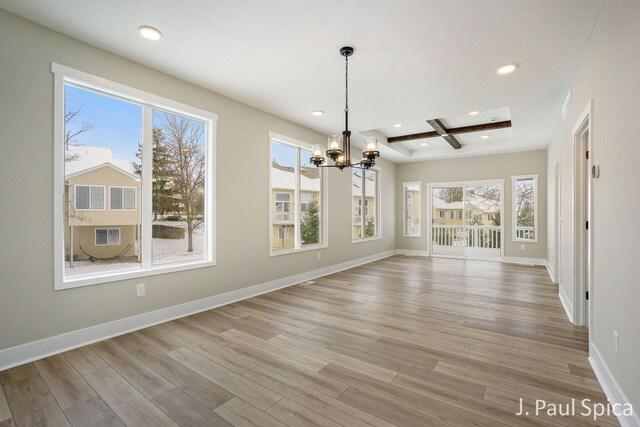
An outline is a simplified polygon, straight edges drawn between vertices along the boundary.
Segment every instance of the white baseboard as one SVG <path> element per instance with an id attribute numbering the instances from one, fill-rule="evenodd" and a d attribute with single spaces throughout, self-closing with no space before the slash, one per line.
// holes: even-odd
<path id="1" fill-rule="evenodd" d="M 562 286 L 559 286 L 559 298 L 566 313 L 569 321 L 574 324 L 573 317 L 573 308 L 571 300 L 566 294 Z"/>
<path id="2" fill-rule="evenodd" d="M 538 258 L 513 257 L 503 257 L 501 262 L 527 265 L 531 265 L 542 266 L 546 265 L 546 259 Z"/>
<path id="3" fill-rule="evenodd" d="M 0 371 L 4 370 L 46 357 L 137 330 L 249 298 L 330 274 L 388 257 L 396 254 L 395 249 L 365 257 L 275 280 L 251 286 L 237 290 L 133 316 L 93 326 L 32 342 L 5 349 L 0 351 Z"/>
<path id="4" fill-rule="evenodd" d="M 609 401 L 613 404 L 623 405 L 632 403 L 627 398 L 625 394 L 622 390 L 603 359 L 599 351 L 593 342 L 590 342 L 589 361 L 599 382 Z M 635 408 L 632 416 L 618 416 L 618 420 L 622 427 L 640 427 L 640 419 Z"/>
<path id="5" fill-rule="evenodd" d="M 556 278 L 555 273 L 549 262 L 545 262 L 547 263 L 545 264 L 551 280 L 552 282 L 557 284 L 558 282 Z"/>
<path id="6" fill-rule="evenodd" d="M 396 253 L 400 255 L 411 256 L 417 256 L 428 257 L 429 255 L 428 251 L 420 250 L 399 249 L 398 250 L 397 248 Z"/>

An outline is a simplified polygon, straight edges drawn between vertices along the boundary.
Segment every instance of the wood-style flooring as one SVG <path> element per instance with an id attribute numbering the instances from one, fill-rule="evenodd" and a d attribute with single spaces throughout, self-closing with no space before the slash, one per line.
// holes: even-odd
<path id="1" fill-rule="evenodd" d="M 448 259 L 396 256 L 320 278 L 310 285 L 298 285 L 70 351 L 0 373 L 0 426 L 64 425 L 83 426 L 314 426 L 423 426 L 618 425 L 614 416 L 593 420 L 586 417 L 516 416 L 521 397 L 531 414 L 536 399 L 565 404 L 574 399 L 590 398 L 592 402 L 607 402 L 587 360 L 588 330 L 570 325 L 559 302 L 557 286 L 550 281 L 544 268 Z"/>

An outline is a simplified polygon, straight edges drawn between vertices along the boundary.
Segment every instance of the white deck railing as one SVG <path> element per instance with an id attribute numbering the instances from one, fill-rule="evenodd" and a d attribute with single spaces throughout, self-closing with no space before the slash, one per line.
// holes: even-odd
<path id="1" fill-rule="evenodd" d="M 466 227 L 466 234 L 464 225 L 434 225 L 432 227 L 432 240 L 435 245 L 461 247 L 465 246 L 471 248 L 501 249 L 501 226 L 471 225 Z"/>
<path id="2" fill-rule="evenodd" d="M 276 224 L 292 224 L 295 222 L 296 214 L 293 212 L 279 212 L 273 214 L 273 223 Z"/>
<path id="3" fill-rule="evenodd" d="M 519 239 L 529 239 L 533 240 L 535 237 L 534 231 L 534 227 L 532 226 L 516 226 L 516 238 Z"/>

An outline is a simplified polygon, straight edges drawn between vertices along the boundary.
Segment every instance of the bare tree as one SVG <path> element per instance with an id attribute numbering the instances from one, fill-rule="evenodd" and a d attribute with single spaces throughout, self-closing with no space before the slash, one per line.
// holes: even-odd
<path id="1" fill-rule="evenodd" d="M 75 140 L 79 135 L 88 131 L 92 128 L 92 123 L 84 122 L 77 126 L 73 126 L 75 123 L 83 107 L 78 107 L 78 108 L 71 110 L 66 109 L 64 118 L 65 128 L 64 133 L 65 155 L 65 160 L 66 162 L 78 160 L 80 154 L 69 154 L 69 144 Z"/>
<path id="2" fill-rule="evenodd" d="M 462 187 L 447 187 L 439 190 L 439 197 L 447 203 L 458 202 L 462 201 L 463 197 L 463 191 Z"/>
<path id="3" fill-rule="evenodd" d="M 516 203 L 517 225 L 522 226 L 534 226 L 534 212 L 533 208 L 535 193 L 532 181 L 522 180 L 518 180 L 516 184 Z"/>
<path id="4" fill-rule="evenodd" d="M 204 202 L 205 163 L 204 142 L 205 128 L 203 124 L 192 119 L 169 113 L 162 113 L 162 119 L 159 127 L 165 136 L 164 144 L 168 160 L 167 171 L 173 182 L 175 192 L 179 195 L 187 227 L 188 243 L 188 252 L 193 252 L 193 232 L 204 223 Z"/>

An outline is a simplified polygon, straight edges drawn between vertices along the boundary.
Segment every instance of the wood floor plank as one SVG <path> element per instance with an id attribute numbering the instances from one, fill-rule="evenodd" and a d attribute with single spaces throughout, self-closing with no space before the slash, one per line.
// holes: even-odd
<path id="1" fill-rule="evenodd" d="M 70 425 L 62 410 L 49 390 L 43 379 L 39 376 L 32 376 L 20 382 L 16 382 L 4 386 L 4 390 L 16 424 L 22 426 L 35 426 L 39 425 L 48 426 L 68 426 Z"/>
<path id="2" fill-rule="evenodd" d="M 39 376 L 39 374 L 33 363 L 29 363 L 23 365 L 0 372 L 0 385 L 9 385 L 18 383 L 30 378 Z"/>
<path id="3" fill-rule="evenodd" d="M 325 417 L 345 426 L 352 426 L 361 427 L 366 426 L 391 427 L 390 423 L 384 420 L 334 398 L 328 396 L 293 380 L 277 373 L 261 367 L 257 367 L 242 375 L 268 388 Z"/>
<path id="4" fill-rule="evenodd" d="M 85 379 L 92 387 L 101 398 L 127 426 L 176 426 L 177 424 L 121 376 L 113 368 L 109 367 L 85 376 Z"/>
<path id="5" fill-rule="evenodd" d="M 294 402 L 287 398 L 283 398 L 266 411 L 270 415 L 282 422 L 288 426 L 293 427 L 321 426 L 328 427 L 339 427 L 340 425 Z"/>
<path id="6" fill-rule="evenodd" d="M 63 355 L 57 355 L 34 362 L 36 367 L 42 377 L 60 406 L 64 410 L 69 408 L 79 403 L 96 397 L 96 394 L 81 376 L 69 363 Z"/>
<path id="7" fill-rule="evenodd" d="M 286 425 L 264 412 L 259 410 L 251 405 L 238 398 L 234 398 L 217 408 L 215 412 L 233 425 L 239 427 L 284 427 Z"/>
<path id="8" fill-rule="evenodd" d="M 93 398 L 78 404 L 73 407 L 66 410 L 65 414 L 73 427 L 124 427 L 123 423 L 100 397 Z"/>
<path id="9" fill-rule="evenodd" d="M 153 399 L 153 403 L 161 409 L 177 423 L 181 426 L 232 426 L 218 415 L 179 389 L 172 389 L 157 396 Z"/>
<path id="10" fill-rule="evenodd" d="M 110 339 L 90 346 L 93 350 L 123 377 L 150 399 L 174 387 L 175 386 L 136 358 Z"/>
<path id="11" fill-rule="evenodd" d="M 82 375 L 87 375 L 110 366 L 101 358 L 89 347 L 86 346 L 63 353 L 66 360 Z"/>
<path id="12" fill-rule="evenodd" d="M 2 386 L 0 384 L 0 421 L 4 421 L 12 418 L 12 414 L 10 409 Z"/>
<path id="13" fill-rule="evenodd" d="M 244 377 L 229 370 L 217 364 L 195 352 L 186 348 L 182 348 L 168 354 L 173 358 L 223 388 L 261 410 L 265 410 L 279 400 L 282 396 L 266 388 L 251 382 Z"/>

